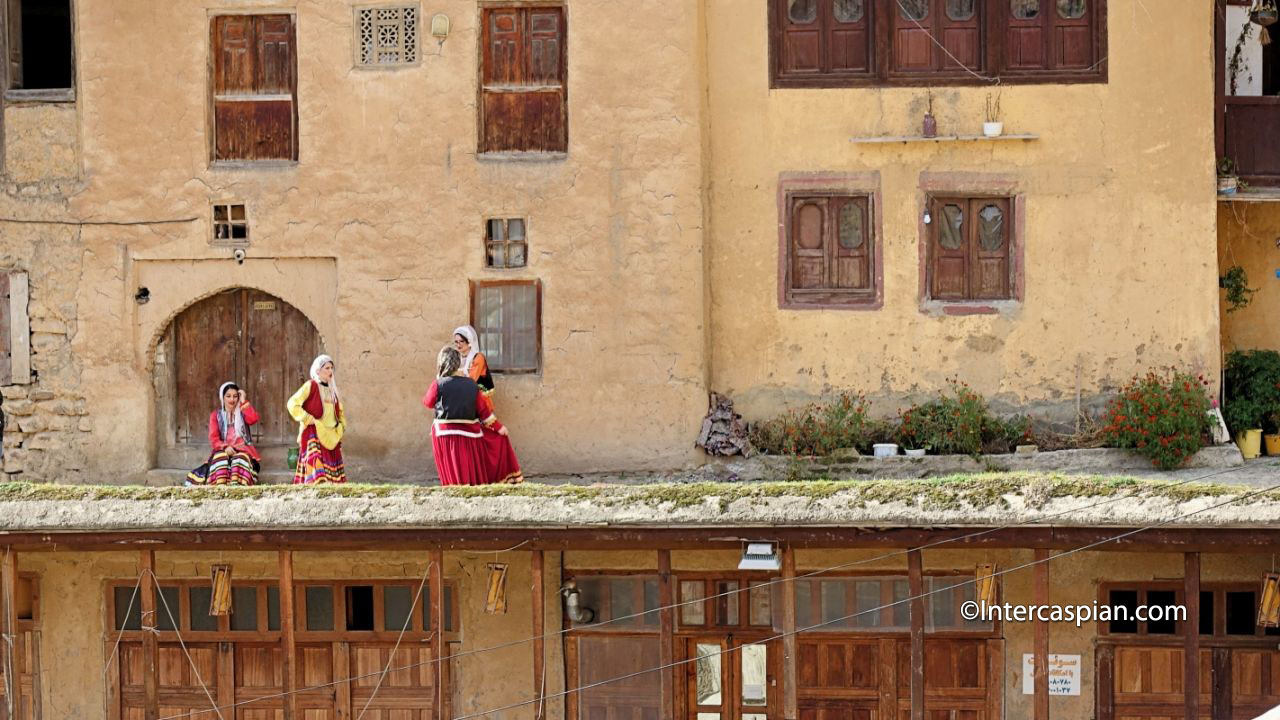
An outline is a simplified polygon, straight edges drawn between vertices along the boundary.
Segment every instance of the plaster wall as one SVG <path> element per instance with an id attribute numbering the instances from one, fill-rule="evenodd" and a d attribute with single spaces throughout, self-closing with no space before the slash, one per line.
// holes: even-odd
<path id="1" fill-rule="evenodd" d="M 1218 214 L 1220 240 L 1218 254 L 1221 273 L 1238 264 L 1246 271 L 1249 288 L 1256 290 L 1247 306 L 1232 311 L 1222 290 L 1221 312 L 1222 346 L 1225 352 L 1237 350 L 1280 350 L 1280 279 L 1280 245 L 1280 208 L 1273 204 L 1221 203 Z"/>

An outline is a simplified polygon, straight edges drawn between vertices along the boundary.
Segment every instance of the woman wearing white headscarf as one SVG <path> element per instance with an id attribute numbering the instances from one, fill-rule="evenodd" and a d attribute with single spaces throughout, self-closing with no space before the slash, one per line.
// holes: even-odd
<path id="1" fill-rule="evenodd" d="M 225 484 L 254 485 L 260 468 L 260 454 L 253 445 L 249 427 L 259 422 L 259 415 L 247 400 L 243 391 L 234 382 L 226 382 L 219 389 L 220 409 L 213 411 L 209 419 L 208 434 L 211 447 L 211 454 L 208 461 L 188 474 L 186 485 L 220 485 Z"/>
<path id="2" fill-rule="evenodd" d="M 471 378 L 478 386 L 492 409 L 494 385 L 484 354 L 479 351 L 478 337 L 474 327 L 468 325 L 455 328 L 452 346 L 462 359 L 459 374 Z M 499 433 L 489 426 L 481 426 L 484 455 L 488 465 L 487 474 L 490 482 L 523 483 L 523 475 L 508 435 Z"/>
<path id="3" fill-rule="evenodd" d="M 341 442 L 345 429 L 345 419 L 336 382 L 333 359 L 326 355 L 320 355 L 312 363 L 309 380 L 287 401 L 289 415 L 299 422 L 299 456 L 293 482 L 297 484 L 310 484 L 324 482 L 341 483 L 346 481 Z"/>
<path id="4" fill-rule="evenodd" d="M 491 398 L 495 386 L 489 371 L 486 358 L 479 350 L 478 337 L 474 327 L 467 325 L 456 328 L 454 332 L 453 346 L 459 353 L 461 357 L 461 372 L 477 383 L 485 394 Z"/>

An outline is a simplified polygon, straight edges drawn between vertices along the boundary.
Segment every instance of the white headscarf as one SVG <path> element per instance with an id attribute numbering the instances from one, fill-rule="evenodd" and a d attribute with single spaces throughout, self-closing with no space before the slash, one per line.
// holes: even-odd
<path id="1" fill-rule="evenodd" d="M 477 333 L 473 327 L 468 325 L 458 327 L 454 331 L 454 335 L 461 335 L 466 338 L 469 344 L 469 352 L 462 358 L 462 362 L 460 370 L 464 374 L 469 374 L 470 367 L 475 357 L 479 354 L 478 339 Z"/>
<path id="2" fill-rule="evenodd" d="M 236 383 L 229 381 L 221 385 L 218 392 L 218 409 L 221 425 L 225 432 L 226 428 L 234 427 L 237 436 L 243 440 L 247 441 L 247 427 L 243 418 L 240 405 L 237 406 L 234 412 L 234 417 L 229 417 L 225 408 L 225 403 L 224 396 L 228 387 L 236 386 Z M 224 436 L 223 441 L 227 440 Z"/>
<path id="3" fill-rule="evenodd" d="M 312 380 L 318 383 L 322 383 L 318 373 L 324 364 L 333 362 L 332 358 L 324 353 L 315 358 L 311 366 L 310 372 L 310 376 Z M 332 379 L 328 381 L 327 386 L 332 393 L 336 402 L 339 400 L 339 394 L 336 379 L 336 362 L 335 365 L 335 371 Z"/>

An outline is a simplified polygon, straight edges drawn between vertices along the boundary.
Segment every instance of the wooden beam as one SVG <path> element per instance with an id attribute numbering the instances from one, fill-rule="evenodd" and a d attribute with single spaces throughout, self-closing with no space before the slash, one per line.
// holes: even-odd
<path id="1" fill-rule="evenodd" d="M 680 668 L 673 667 L 675 652 L 674 630 L 675 626 L 675 595 L 671 565 L 671 554 L 669 550 L 658 550 L 659 604 L 662 609 L 659 613 L 660 664 L 672 668 L 660 674 L 660 696 L 659 720 L 675 720 L 675 697 L 676 681 Z"/>
<path id="2" fill-rule="evenodd" d="M 143 643 L 143 672 L 145 704 L 144 713 L 144 720 L 159 720 L 158 676 L 158 646 L 157 637 L 154 632 L 144 632 Z M 141 550 L 140 555 L 141 578 L 140 587 L 141 626 L 144 630 L 153 629 L 157 626 L 155 577 L 154 573 L 155 563 L 154 552 L 150 550 Z"/>
<path id="3" fill-rule="evenodd" d="M 294 577 L 293 554 L 291 550 L 281 550 L 279 554 L 279 590 L 282 666 L 282 687 L 284 710 L 284 720 L 299 720 L 296 691 L 297 687 L 297 663 Z"/>
<path id="4" fill-rule="evenodd" d="M 6 692 L 5 699 L 6 718 L 17 718 L 16 699 L 19 687 L 16 660 L 18 643 L 17 592 L 17 553 L 11 548 L 6 548 L 0 560 L 0 608 L 3 612 L 3 617 L 0 623 L 0 633 L 11 640 L 12 644 L 6 643 L 0 637 L 0 660 L 3 664 L 4 676 L 13 692 Z"/>
<path id="5" fill-rule="evenodd" d="M 910 701 L 910 720 L 925 720 L 924 634 L 925 626 L 925 609 L 921 550 L 915 549 L 908 552 L 908 569 L 909 591 L 912 598 L 910 602 Z"/>
<path id="6" fill-rule="evenodd" d="M 783 720 L 798 720 L 797 667 L 798 657 L 796 627 L 796 617 L 795 594 L 792 588 L 796 575 L 794 549 L 785 543 L 781 548 L 782 572 L 782 600 L 783 696 Z"/>
<path id="7" fill-rule="evenodd" d="M 1034 624 L 1033 660 L 1034 664 L 1033 674 L 1034 686 L 1033 708 L 1035 720 L 1049 720 L 1049 626 L 1047 620 L 1037 619 Z M 1043 607 L 1049 605 L 1049 549 L 1036 549 L 1035 554 L 1033 602 Z"/>
<path id="8" fill-rule="evenodd" d="M 1200 597 L 1200 553 L 1189 552 L 1184 554 L 1184 605 L 1187 615 L 1184 628 L 1184 720 L 1199 720 L 1200 686 L 1200 654 L 1199 631 Z"/>
<path id="9" fill-rule="evenodd" d="M 534 720 L 542 720 L 545 716 L 545 705 L 544 701 L 545 691 L 545 614 L 544 553 L 540 550 L 533 550 L 531 554 L 532 596 L 531 600 L 532 612 L 533 692 L 537 702 L 534 706 Z"/>
<path id="10" fill-rule="evenodd" d="M 443 567 L 443 551 L 434 549 L 430 554 L 428 577 L 430 600 L 431 628 L 432 632 L 431 641 L 434 674 L 433 691 L 434 717 L 438 720 L 449 720 L 449 712 L 446 705 L 448 696 L 445 686 L 446 667 L 447 660 L 445 656 L 447 645 L 444 640 L 445 625 Z"/>
<path id="11" fill-rule="evenodd" d="M 1212 650 L 1212 674 L 1211 705 L 1215 718 L 1227 717 L 1233 702 L 1232 649 L 1227 647 L 1219 647 Z"/>
<path id="12" fill-rule="evenodd" d="M 529 549 L 572 550 L 740 549 L 744 541 L 759 537 L 761 527 L 699 528 L 578 528 L 539 528 L 398 530 L 379 528 L 318 531 L 312 530 L 169 530 L 52 533 L 46 532 L 0 532 L 0 545 L 9 545 L 19 552 L 56 551 L 120 551 L 131 544 L 168 550 L 260 550 L 285 546 L 298 550 L 379 550 L 437 548 L 443 550 L 503 550 L 523 541 Z M 769 535 L 794 548 L 902 548 L 945 543 L 954 548 L 1024 549 L 1029 548 L 1071 549 L 1102 542 L 1092 551 L 1161 552 L 1269 553 L 1280 541 L 1280 529 L 1254 528 L 1221 529 L 1155 528 L 1115 540 L 1135 527 L 896 528 L 888 529 L 847 527 L 769 527 Z"/>
<path id="13" fill-rule="evenodd" d="M 1114 645 L 1097 645 L 1096 652 L 1096 677 L 1095 684 L 1096 720 L 1114 720 L 1115 716 L 1114 691 L 1115 686 L 1114 669 Z"/>

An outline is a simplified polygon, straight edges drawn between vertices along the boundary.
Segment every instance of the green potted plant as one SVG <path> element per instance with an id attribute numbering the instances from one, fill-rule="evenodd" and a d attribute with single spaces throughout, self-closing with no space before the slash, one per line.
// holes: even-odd
<path id="1" fill-rule="evenodd" d="M 1235 194 L 1239 184 L 1239 180 L 1234 162 L 1231 158 L 1223 157 L 1219 159 L 1217 167 L 1217 189 L 1219 194 Z"/>
<path id="2" fill-rule="evenodd" d="M 1245 459 L 1251 459 L 1259 456 L 1261 447 L 1262 421 L 1267 409 L 1261 403 L 1249 396 L 1241 396 L 1224 405 L 1224 417 L 1237 445 Z"/>
<path id="3" fill-rule="evenodd" d="M 1243 267 L 1236 265 L 1229 268 L 1224 275 L 1220 277 L 1220 288 L 1226 290 L 1226 299 L 1228 303 L 1227 313 L 1233 312 L 1249 305 L 1253 294 L 1258 290 L 1248 287 L 1248 276 Z"/>
<path id="4" fill-rule="evenodd" d="M 1267 429 L 1274 429 L 1280 404 L 1280 352 L 1269 350 L 1252 350 L 1248 351 L 1234 351 L 1227 354 L 1224 366 L 1223 409 L 1224 419 L 1246 458 L 1255 457 L 1259 454 L 1264 421 L 1272 421 Z"/>

